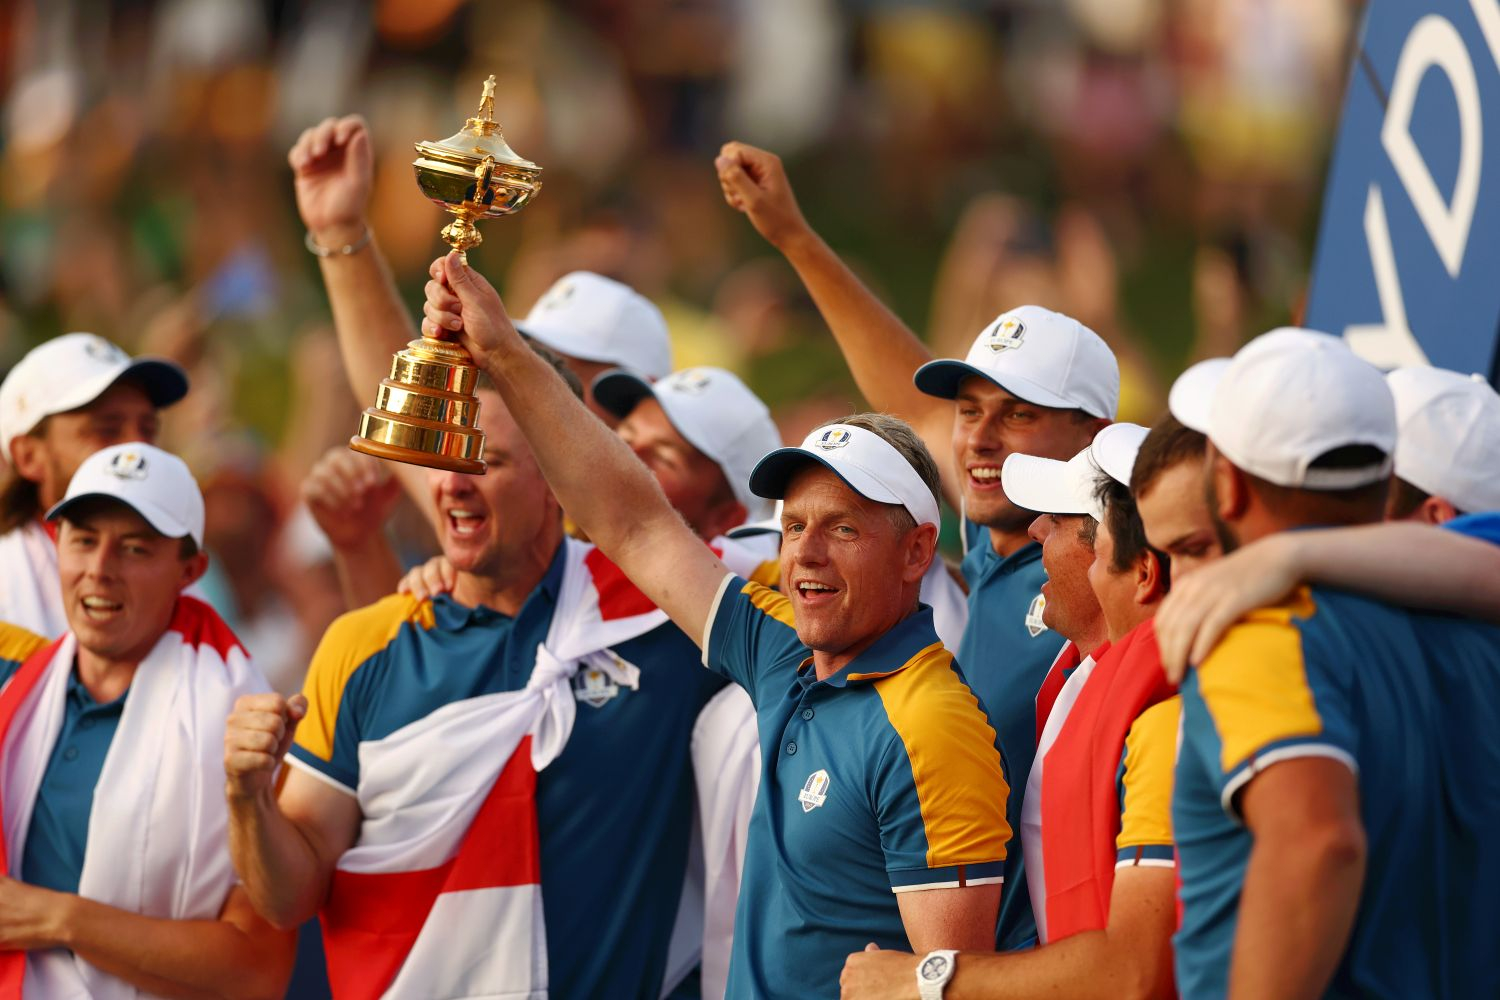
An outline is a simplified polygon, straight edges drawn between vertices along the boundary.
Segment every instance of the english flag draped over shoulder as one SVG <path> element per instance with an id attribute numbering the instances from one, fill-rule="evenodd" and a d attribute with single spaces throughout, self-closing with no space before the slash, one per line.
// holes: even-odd
<path id="1" fill-rule="evenodd" d="M 559 756 L 570 735 L 577 707 L 569 682 L 580 669 L 601 671 L 622 687 L 638 688 L 641 671 L 609 650 L 666 622 L 666 616 L 593 546 L 569 538 L 554 617 L 526 688 L 453 702 L 382 739 L 361 743 L 358 799 L 364 819 L 357 842 L 339 861 L 322 915 L 331 987 L 338 998 L 546 998 L 548 975 L 535 798 L 537 774 Z M 734 564 L 748 558 L 728 543 Z"/>
<path id="2" fill-rule="evenodd" d="M 180 597 L 167 630 L 138 667 L 96 786 L 79 889 L 81 896 L 136 913 L 171 919 L 215 919 L 236 880 L 229 857 L 222 754 L 225 724 L 237 697 L 268 690 L 237 638 L 209 606 L 191 597 Z M 0 804 L 4 832 L 0 861 L 12 876 L 18 872 L 37 794 L 63 722 L 66 694 L 77 651 L 76 638 L 68 634 L 32 654 L 0 692 Z M 127 1000 L 148 995 L 61 949 L 29 954 L 0 952 L 0 1000 L 88 997 L 98 1000 Z"/>

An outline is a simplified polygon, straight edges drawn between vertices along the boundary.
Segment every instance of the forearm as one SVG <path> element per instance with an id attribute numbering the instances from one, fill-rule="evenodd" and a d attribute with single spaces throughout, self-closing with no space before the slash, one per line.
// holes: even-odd
<path id="1" fill-rule="evenodd" d="M 284 993 L 295 948 L 289 940 L 258 940 L 246 931 L 224 920 L 173 920 L 148 917 L 78 897 L 70 897 L 63 945 L 102 971 L 127 982 L 141 990 L 164 997 L 190 1000 L 221 998 L 279 998 Z"/>
<path id="2" fill-rule="evenodd" d="M 915 424 L 925 424 L 933 414 L 942 412 L 946 403 L 918 391 L 912 381 L 916 369 L 933 358 L 928 348 L 889 308 L 876 297 L 826 243 L 810 227 L 780 248 L 799 276 L 835 338 L 863 395 L 874 409 L 898 415 Z"/>
<path id="3" fill-rule="evenodd" d="M 353 609 L 367 606 L 394 592 L 402 576 L 402 569 L 393 547 L 384 532 L 376 532 L 356 545 L 333 550 L 333 558 L 346 608 Z"/>
<path id="4" fill-rule="evenodd" d="M 1306 580 L 1317 584 L 1360 591 L 1379 599 L 1408 606 L 1449 611 L 1472 617 L 1500 621 L 1500 547 L 1446 530 L 1418 524 L 1387 523 L 1374 525 L 1320 530 L 1283 536 Z"/>
<path id="5" fill-rule="evenodd" d="M 315 914 L 327 893 L 328 874 L 305 833 L 282 814 L 271 791 L 249 798 L 229 794 L 229 843 L 232 861 L 251 904 L 262 917 L 277 928 L 287 930 L 295 928 Z"/>
<path id="6" fill-rule="evenodd" d="M 1237 998 L 1315 998 L 1323 995 L 1347 943 L 1356 914 L 1364 872 L 1364 848 L 1341 836 L 1320 836 L 1315 833 L 1292 843 L 1271 844 L 1258 837 L 1248 862 L 1239 910 L 1230 973 L 1230 996 Z"/>

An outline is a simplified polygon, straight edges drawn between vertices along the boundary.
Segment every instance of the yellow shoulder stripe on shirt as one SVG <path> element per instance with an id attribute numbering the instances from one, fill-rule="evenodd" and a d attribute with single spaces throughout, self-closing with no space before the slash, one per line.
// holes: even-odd
<path id="1" fill-rule="evenodd" d="M 25 629 L 8 623 L 0 622 L 0 659 L 18 663 L 23 661 L 38 649 L 46 645 L 48 640 Z"/>
<path id="2" fill-rule="evenodd" d="M 1007 786 L 993 730 L 973 693 L 952 669 L 952 655 L 938 642 L 918 652 L 903 669 L 872 682 L 890 721 L 906 749 L 928 842 L 927 861 L 930 867 L 1004 860 L 1011 832 L 1006 819 Z"/>
<path id="3" fill-rule="evenodd" d="M 1221 769 L 1227 774 L 1245 762 L 1254 753 L 1272 742 L 1317 735 L 1324 729 L 1308 679 L 1299 628 L 1291 619 L 1310 617 L 1316 610 L 1310 594 L 1304 587 L 1287 603 L 1255 612 L 1231 628 L 1197 670 L 1198 689 L 1221 740 Z"/>
<path id="4" fill-rule="evenodd" d="M 760 563 L 749 576 L 750 581 L 773 589 L 779 587 L 781 580 L 779 559 L 771 559 Z"/>
<path id="5" fill-rule="evenodd" d="M 757 610 L 790 627 L 795 627 L 794 613 L 789 598 L 759 583 L 749 582 L 741 589 Z"/>
<path id="6" fill-rule="evenodd" d="M 1146 709 L 1132 724 L 1125 741 L 1123 810 L 1117 848 L 1171 844 L 1173 840 L 1170 814 L 1181 706 L 1181 696 L 1174 696 Z"/>
<path id="7" fill-rule="evenodd" d="M 343 694 L 349 680 L 359 666 L 387 647 L 408 621 L 428 630 L 434 623 L 431 601 L 419 602 L 409 595 L 397 594 L 341 616 L 330 625 L 313 656 L 303 689 L 309 703 L 307 714 L 300 724 L 295 738 L 298 745 L 324 760 L 331 760 L 333 753 L 333 737 Z"/>

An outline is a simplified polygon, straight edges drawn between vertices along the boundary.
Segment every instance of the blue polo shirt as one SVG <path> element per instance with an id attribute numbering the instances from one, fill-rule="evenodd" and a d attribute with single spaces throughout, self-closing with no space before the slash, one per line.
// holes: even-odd
<path id="1" fill-rule="evenodd" d="M 756 707 L 763 769 L 746 851 L 727 995 L 748 1000 L 837 996 L 844 959 L 873 940 L 882 947 L 910 950 L 895 893 L 1001 881 L 1010 831 L 1005 818 L 1007 787 L 995 733 L 932 626 L 931 610 L 925 606 L 893 627 L 844 669 L 823 681 L 812 671 L 810 651 L 796 638 L 790 600 L 765 586 L 727 575 L 711 612 L 704 663 L 744 686 Z"/>
<path id="2" fill-rule="evenodd" d="M 697 646 L 669 623 L 613 649 L 619 656 L 640 668 L 639 688 L 631 690 L 585 670 L 574 679 L 577 718 L 563 753 L 538 775 L 536 795 L 550 988 L 552 996 L 656 999 L 660 995 L 671 932 L 683 886 L 694 799 L 689 740 L 697 714 L 724 682 L 699 667 Z M 305 689 L 311 705 L 290 753 L 348 790 L 359 787 L 359 744 L 382 738 L 451 702 L 525 687 L 553 617 L 563 565 L 562 546 L 544 579 L 513 618 L 483 607 L 468 608 L 445 596 L 421 603 L 400 594 L 344 616 L 331 626 L 311 664 Z"/>
<path id="3" fill-rule="evenodd" d="M 122 714 L 127 693 L 107 703 L 97 703 L 77 675 L 76 669 L 70 669 L 64 701 L 64 716 L 35 800 L 21 861 L 20 878 L 26 883 L 66 893 L 77 894 L 83 866 L 95 788 Z M 0 687 L 9 680 L 32 650 L 22 650 L 23 643 L 0 640 Z M 35 649 L 45 643 L 35 637 Z"/>
<path id="4" fill-rule="evenodd" d="M 1004 558 L 994 551 L 988 530 L 968 520 L 963 525 L 970 546 L 961 568 L 969 590 L 969 618 L 957 656 L 972 687 L 987 710 L 1001 741 L 1012 789 L 1007 817 L 1012 829 L 1019 829 L 1024 792 L 1036 750 L 1036 694 L 1065 640 L 1041 624 L 1041 586 L 1046 580 L 1040 544 L 1029 543 Z M 1025 879 L 1021 840 L 1018 836 L 1012 843 L 1006 869 L 1006 886 L 997 932 L 997 947 L 1001 950 L 1023 949 L 1035 943 L 1037 932 Z"/>
<path id="5" fill-rule="evenodd" d="M 1443 528 L 1500 545 L 1500 512 L 1488 512 L 1462 515 L 1445 523 Z"/>
<path id="6" fill-rule="evenodd" d="M 1453 958 L 1460 945 L 1450 926 L 1455 834 L 1447 813 L 1455 763 L 1442 746 L 1456 720 L 1444 716 L 1424 642 L 1406 613 L 1345 592 L 1304 589 L 1284 604 L 1254 613 L 1229 630 L 1206 660 L 1188 675 L 1182 687 L 1183 737 L 1177 768 L 1172 818 L 1181 875 L 1182 925 L 1174 940 L 1177 983 L 1182 997 L 1222 997 L 1226 993 L 1240 897 L 1253 838 L 1240 819 L 1237 796 L 1260 772 L 1284 760 L 1315 755 L 1342 762 L 1357 774 L 1368 855 L 1355 925 L 1327 992 L 1328 996 L 1430 997 L 1496 995 L 1455 988 Z M 1493 740 L 1493 731 L 1465 734 L 1467 742 Z"/>

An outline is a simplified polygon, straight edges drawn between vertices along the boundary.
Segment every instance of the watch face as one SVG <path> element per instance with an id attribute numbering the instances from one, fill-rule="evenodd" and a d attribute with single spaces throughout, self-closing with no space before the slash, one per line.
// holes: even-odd
<path id="1" fill-rule="evenodd" d="M 931 955 L 923 962 L 920 968 L 920 975 L 924 981 L 935 982 L 942 980 L 947 973 L 949 966 L 949 958 L 942 955 Z"/>

